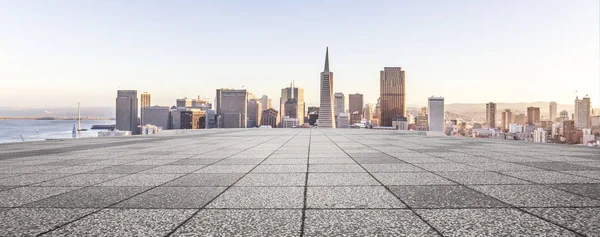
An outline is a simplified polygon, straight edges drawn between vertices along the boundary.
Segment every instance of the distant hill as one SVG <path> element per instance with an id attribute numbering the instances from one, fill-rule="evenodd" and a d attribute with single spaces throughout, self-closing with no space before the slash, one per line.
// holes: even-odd
<path id="1" fill-rule="evenodd" d="M 73 107 L 44 108 L 33 108 L 11 107 L 0 107 L 0 116 L 37 116 L 60 117 L 70 117 L 77 116 L 77 107 L 75 106 Z M 81 117 L 115 117 L 115 107 L 81 107 Z"/>

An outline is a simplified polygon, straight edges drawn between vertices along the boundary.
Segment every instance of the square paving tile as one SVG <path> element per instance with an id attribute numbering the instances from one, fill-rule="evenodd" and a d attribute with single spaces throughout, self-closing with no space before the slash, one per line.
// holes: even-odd
<path id="1" fill-rule="evenodd" d="M 558 171 L 600 171 L 600 167 L 587 166 L 578 164 L 567 163 L 563 162 L 522 162 L 524 163 L 519 163 L 521 164 L 538 168 L 542 169 Z"/>
<path id="2" fill-rule="evenodd" d="M 140 172 L 143 173 L 150 173 L 157 174 L 161 173 L 178 174 L 182 174 L 191 173 L 205 167 L 204 165 L 162 165 L 164 166 L 159 166 L 155 168 Z"/>
<path id="3" fill-rule="evenodd" d="M 407 210 L 389 209 L 391 210 L 306 210 L 306 216 L 304 232 L 305 236 L 437 236 L 436 232 L 411 211 Z"/>
<path id="4" fill-rule="evenodd" d="M 308 186 L 360 186 L 377 185 L 381 185 L 367 173 L 310 173 L 308 176 Z"/>
<path id="5" fill-rule="evenodd" d="M 377 179 L 385 185 L 451 185 L 455 183 L 444 178 L 436 175 L 432 173 L 424 172 L 411 172 L 409 173 L 373 173 L 376 179 Z"/>
<path id="6" fill-rule="evenodd" d="M 162 186 L 170 186 L 193 187 L 205 187 L 226 186 L 230 186 L 245 174 L 239 173 L 226 174 L 218 173 L 208 173 L 204 174 L 198 173 L 189 174 L 176 179 L 165 184 Z"/>
<path id="7" fill-rule="evenodd" d="M 600 200 L 600 184 L 557 184 L 555 185 L 551 185 L 551 187 L 566 191 L 572 193 L 578 194 L 584 196 Z"/>
<path id="8" fill-rule="evenodd" d="M 519 211 L 515 209 L 442 209 L 416 210 L 424 219 L 445 236 L 545 236 L 577 236 L 565 229 L 547 222 L 534 216 Z"/>
<path id="9" fill-rule="evenodd" d="M 162 209 L 106 209 L 60 228 L 50 233 L 51 236 L 164 236 L 181 224 L 195 212 L 194 210 Z"/>
<path id="10" fill-rule="evenodd" d="M 245 176 L 234 185 L 237 186 L 302 186 L 302 188 L 305 184 L 306 174 L 302 173 L 252 173 Z"/>
<path id="11" fill-rule="evenodd" d="M 211 159 L 207 158 L 199 159 L 193 159 L 189 158 L 191 159 L 183 159 L 171 162 L 169 165 L 210 165 L 218 162 L 222 160 L 223 159 Z"/>
<path id="12" fill-rule="evenodd" d="M 98 208 L 107 207 L 120 201 L 124 200 L 148 189 L 148 187 L 88 187 L 86 188 L 79 189 L 69 192 L 62 192 L 62 194 L 31 203 L 25 206 L 32 207 L 81 208 Z M 41 188 L 48 188 L 46 187 L 38 187 Z"/>
<path id="13" fill-rule="evenodd" d="M 216 165 L 211 165 L 203 168 L 195 172 L 196 173 L 247 173 L 251 171 L 256 165 L 218 165 L 214 164 Z"/>
<path id="14" fill-rule="evenodd" d="M 596 206 L 600 205 L 600 201 L 584 197 L 579 196 L 549 187 L 538 185 L 474 185 L 470 187 L 487 195 L 491 196 L 509 204 L 519 207 L 576 207 Z"/>
<path id="15" fill-rule="evenodd" d="M 225 187 L 157 187 L 157 188 L 150 190 L 118 204 L 114 207 L 123 208 L 166 208 L 168 209 L 199 208 L 203 206 L 213 199 L 218 195 L 225 190 Z"/>
<path id="16" fill-rule="evenodd" d="M 18 187 L 13 189 L 7 190 L 0 192 L 0 207 L 15 207 L 19 206 L 49 197 L 70 191 L 78 188 L 74 187 Z"/>
<path id="17" fill-rule="evenodd" d="M 157 166 L 141 165 L 137 166 L 133 165 L 115 165 L 117 166 L 112 166 L 100 169 L 94 170 L 87 173 L 96 173 L 115 174 L 131 174 L 136 173 L 153 168 Z"/>
<path id="18" fill-rule="evenodd" d="M 172 236 L 261 236 L 299 236 L 302 220 L 302 214 L 301 210 L 280 210 L 266 209 L 246 210 L 224 209 L 226 210 L 212 209 L 203 209 L 194 217 L 175 232 Z"/>
<path id="19" fill-rule="evenodd" d="M 530 182 L 523 180 L 504 175 L 492 172 L 436 172 L 436 174 L 461 184 L 467 184 L 465 185 L 474 184 L 530 184 Z"/>
<path id="20" fill-rule="evenodd" d="M 573 175 L 561 173 L 553 171 L 520 171 L 516 172 L 501 172 L 504 174 L 537 183 L 545 184 L 566 183 L 600 183 L 600 180 L 597 180 L 588 178 L 580 177 Z"/>
<path id="21" fill-rule="evenodd" d="M 505 207 L 506 205 L 488 196 L 472 190 L 463 186 L 454 185 L 450 186 L 434 185 L 436 186 L 391 186 L 389 187 L 392 192 L 412 208 L 458 208 L 481 207 Z"/>
<path id="22" fill-rule="evenodd" d="M 97 185 L 99 186 L 157 186 L 165 183 L 175 179 L 182 176 L 184 174 L 145 174 L 139 173 L 141 174 L 134 174 L 126 176 L 109 181 Z"/>
<path id="23" fill-rule="evenodd" d="M 351 173 L 362 172 L 367 172 L 357 164 L 329 164 L 327 165 L 310 165 L 309 168 L 309 172 L 314 173 L 348 173 L 353 172 Z"/>
<path id="24" fill-rule="evenodd" d="M 468 165 L 477 167 L 486 170 L 491 171 L 495 171 L 499 172 L 504 171 L 517 171 L 534 170 L 541 171 L 541 169 L 529 166 L 512 163 L 498 162 L 500 163 L 467 163 Z"/>
<path id="25" fill-rule="evenodd" d="M 308 160 L 309 159 L 303 158 L 305 159 L 278 159 L 270 157 L 271 158 L 266 159 L 262 164 L 265 165 L 306 165 Z"/>
<path id="26" fill-rule="evenodd" d="M 526 210 L 529 212 L 539 216 L 559 225 L 566 227 L 586 236 L 600 236 L 600 214 L 600 208 L 531 208 Z"/>
<path id="27" fill-rule="evenodd" d="M 391 193 L 383 187 L 379 186 L 361 186 L 359 187 L 309 187 L 307 191 L 307 204 L 308 208 L 379 208 L 405 208 L 406 206 Z"/>
<path id="28" fill-rule="evenodd" d="M 356 164 L 356 163 L 353 159 L 349 158 L 312 158 L 312 156 L 309 160 L 309 165 L 326 164 Z"/>
<path id="29" fill-rule="evenodd" d="M 207 208 L 303 208 L 304 191 L 304 187 L 231 187 L 207 206 Z"/>
<path id="30" fill-rule="evenodd" d="M 81 217 L 94 211 L 96 209 L 69 209 L 47 208 L 16 208 L 4 211 L 0 211 L 0 236 L 34 236 L 53 229 L 56 226 L 62 225 Z"/>
<path id="31" fill-rule="evenodd" d="M 406 172 L 423 172 L 424 170 L 416 166 L 409 164 L 364 164 L 362 165 L 368 172 L 373 173 L 387 173 Z"/>
<path id="32" fill-rule="evenodd" d="M 428 163 L 424 164 L 415 164 L 415 166 L 417 166 L 425 170 L 430 171 L 484 171 L 482 169 L 462 164 L 456 163 L 445 163 L 441 164 L 439 163 L 435 164 Z"/>
<path id="33" fill-rule="evenodd" d="M 253 170 L 251 171 L 254 173 L 306 173 L 307 169 L 307 165 L 268 165 L 262 164 L 258 166 Z"/>
<path id="34" fill-rule="evenodd" d="M 76 175 L 69 176 L 48 181 L 40 183 L 34 184 L 31 186 L 89 186 L 100 183 L 119 178 L 125 176 L 125 174 L 74 174 Z"/>
<path id="35" fill-rule="evenodd" d="M 360 164 L 405 164 L 406 162 L 396 158 L 392 157 L 387 157 L 389 158 L 354 158 L 355 161 Z"/>
<path id="36" fill-rule="evenodd" d="M 28 185 L 32 184 L 46 181 L 63 177 L 70 175 L 71 174 L 26 174 L 22 175 L 16 176 L 0 179 L 0 185 L 5 186 L 17 186 Z"/>

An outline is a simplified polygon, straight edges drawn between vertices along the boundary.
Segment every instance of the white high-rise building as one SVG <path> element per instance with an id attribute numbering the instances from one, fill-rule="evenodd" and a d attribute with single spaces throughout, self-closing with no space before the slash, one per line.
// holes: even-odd
<path id="1" fill-rule="evenodd" d="M 427 109 L 428 113 L 428 119 L 429 131 L 445 132 L 445 124 L 444 97 L 433 97 L 433 96 L 428 99 L 428 105 Z"/>
<path id="2" fill-rule="evenodd" d="M 338 92 L 334 94 L 334 115 L 337 116 L 341 113 L 344 113 L 345 111 L 345 96 L 343 93 L 339 92 Z"/>
<path id="3" fill-rule="evenodd" d="M 589 97 L 585 97 L 581 99 L 580 100 L 577 96 L 575 102 L 575 113 L 574 117 L 575 123 L 575 127 L 581 129 L 586 128 L 590 128 L 591 126 L 591 122 L 590 118 L 591 112 L 591 101 Z"/>
<path id="4" fill-rule="evenodd" d="M 534 130 L 534 142 L 539 143 L 546 143 L 547 141 L 547 132 L 542 128 L 536 128 L 538 129 Z"/>
<path id="5" fill-rule="evenodd" d="M 350 126 L 350 114 L 348 113 L 341 113 L 339 114 L 338 115 L 338 123 L 339 123 L 337 128 L 349 128 Z"/>
<path id="6" fill-rule="evenodd" d="M 335 119 L 333 107 L 334 103 L 333 88 L 333 73 L 329 71 L 329 67 L 328 48 L 326 50 L 326 56 L 324 70 L 320 75 L 320 98 L 319 119 L 318 117 L 319 123 L 318 127 L 323 128 L 336 128 L 334 117 Z"/>
<path id="7" fill-rule="evenodd" d="M 549 105 L 549 117 L 550 121 L 555 121 L 553 120 L 557 118 L 557 112 L 558 114 L 557 107 L 557 103 L 555 101 L 551 101 Z"/>

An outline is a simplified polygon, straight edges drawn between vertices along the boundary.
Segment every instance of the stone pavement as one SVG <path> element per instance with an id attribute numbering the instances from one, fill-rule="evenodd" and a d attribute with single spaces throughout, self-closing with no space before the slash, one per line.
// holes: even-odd
<path id="1" fill-rule="evenodd" d="M 396 131 L 299 129 L 190 130 L 178 134 L 36 142 L 0 145 L 0 236 L 323 236 L 339 235 L 352 236 L 519 236 L 600 236 L 600 150 L 584 147 L 480 139 L 420 136 L 414 133 Z"/>

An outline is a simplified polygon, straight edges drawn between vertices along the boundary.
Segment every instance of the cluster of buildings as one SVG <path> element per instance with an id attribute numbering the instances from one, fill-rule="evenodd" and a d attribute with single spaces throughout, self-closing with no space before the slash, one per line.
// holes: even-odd
<path id="1" fill-rule="evenodd" d="M 498 112 L 496 103 L 490 102 L 486 104 L 486 117 L 484 123 L 474 123 L 471 127 L 466 126 L 466 122 L 457 123 L 456 120 L 451 120 L 446 133 L 453 136 L 466 136 L 528 141 L 542 143 L 584 144 L 585 145 L 596 146 L 600 145 L 600 113 L 594 114 L 591 104 L 590 98 L 586 96 L 582 98 L 576 97 L 574 103 L 574 113 L 570 114 L 566 109 L 558 113 L 558 106 L 556 102 L 549 102 L 548 117 L 542 117 L 539 107 L 527 107 L 526 113 L 517 113 L 510 109 L 506 109 Z"/>
<path id="2" fill-rule="evenodd" d="M 151 106 L 151 94 L 145 92 L 140 95 L 139 109 L 137 91 L 133 90 L 117 90 L 116 107 L 116 129 L 123 131 L 129 131 L 133 134 L 139 134 L 150 130 L 163 129 L 253 128 L 257 127 L 282 128 L 318 127 L 323 128 L 357 128 L 413 130 L 444 133 L 448 135 L 522 140 L 538 142 L 554 142 L 574 144 L 592 144 L 600 134 L 600 115 L 592 115 L 590 97 L 575 100 L 575 113 L 570 116 L 566 110 L 558 113 L 556 101 L 549 104 L 549 117 L 543 121 L 539 107 L 528 107 L 526 113 L 516 113 L 508 109 L 498 111 L 495 102 L 486 103 L 486 117 L 484 123 L 468 123 L 464 121 L 446 119 L 446 112 L 444 108 L 444 98 L 433 96 L 428 99 L 428 106 L 421 108 L 417 114 L 407 114 L 406 101 L 406 76 L 401 67 L 385 67 L 380 72 L 380 94 L 376 104 L 365 103 L 365 99 L 362 93 L 346 94 L 334 91 L 334 74 L 330 69 L 329 53 L 327 48 L 324 69 L 320 76 L 320 107 L 306 107 L 303 90 L 292 81 L 288 87 L 282 89 L 278 106 L 272 107 L 272 99 L 265 95 L 257 97 L 245 89 L 220 88 L 216 90 L 214 105 L 207 100 L 185 98 L 177 99 L 174 106 Z"/>

